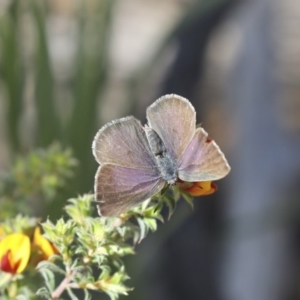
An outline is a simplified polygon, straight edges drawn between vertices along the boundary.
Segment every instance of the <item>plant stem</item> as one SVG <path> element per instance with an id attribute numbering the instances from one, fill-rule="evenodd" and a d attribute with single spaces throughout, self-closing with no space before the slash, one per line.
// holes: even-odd
<path id="1" fill-rule="evenodd" d="M 60 284 L 52 294 L 51 296 L 52 300 L 57 300 L 68 286 L 73 277 L 74 277 L 75 273 L 76 272 L 72 272 L 68 274 L 67 274 L 65 278 L 64 278 Z"/>

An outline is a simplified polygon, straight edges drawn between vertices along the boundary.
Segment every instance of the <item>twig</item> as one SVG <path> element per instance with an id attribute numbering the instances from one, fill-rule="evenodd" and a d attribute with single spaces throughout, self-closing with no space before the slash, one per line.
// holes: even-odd
<path id="1" fill-rule="evenodd" d="M 64 278 L 60 284 L 52 294 L 52 296 L 51 294 L 52 300 L 57 300 L 68 286 L 70 282 L 73 278 L 76 272 L 74 272 L 76 271 L 72 272 Z"/>

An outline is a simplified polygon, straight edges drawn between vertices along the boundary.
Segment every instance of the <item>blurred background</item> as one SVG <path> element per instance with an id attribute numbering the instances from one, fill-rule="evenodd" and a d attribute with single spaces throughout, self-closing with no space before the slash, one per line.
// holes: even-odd
<path id="1" fill-rule="evenodd" d="M 127 259 L 127 268 L 131 278 L 127 285 L 135 287 L 126 299 L 161 300 L 175 299 L 236 300 L 289 300 L 300 299 L 300 198 L 300 2 L 296 0 L 167 0 L 161 1 L 117 0 L 42 0 L 0 0 L 0 173 L 9 173 L 15 160 L 37 148 L 44 149 L 54 144 L 71 149 L 78 163 L 74 176 L 52 201 L 41 202 L 42 194 L 35 195 L 27 203 L 29 214 L 55 219 L 61 216 L 66 199 L 80 193 L 92 192 L 97 164 L 92 156 L 91 145 L 94 135 L 100 127 L 110 120 L 132 114 L 145 122 L 145 109 L 158 97 L 168 93 L 176 93 L 189 99 L 197 109 L 197 120 L 219 144 L 233 169 L 229 176 L 217 183 L 220 189 L 212 196 L 196 199 L 194 211 L 185 203 L 181 203 L 171 220 L 165 223 L 138 246 L 136 255 Z M 105 294 L 94 299 L 109 299 Z M 37 172 L 45 166 L 37 165 Z"/>

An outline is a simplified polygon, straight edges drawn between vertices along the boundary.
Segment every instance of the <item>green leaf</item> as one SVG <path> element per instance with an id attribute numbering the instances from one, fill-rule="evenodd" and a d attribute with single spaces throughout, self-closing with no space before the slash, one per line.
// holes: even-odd
<path id="1" fill-rule="evenodd" d="M 148 232 L 148 229 L 143 219 L 141 218 L 137 218 L 137 221 L 139 225 L 140 229 L 140 233 L 138 242 L 141 242 L 142 239 L 144 239 Z"/>
<path id="2" fill-rule="evenodd" d="M 155 231 L 157 230 L 157 221 L 155 219 L 151 218 L 144 218 L 144 221 L 147 226 L 150 230 L 154 232 Z"/>
<path id="3" fill-rule="evenodd" d="M 55 287 L 55 278 L 54 274 L 51 270 L 44 268 L 39 270 L 40 272 L 40 273 L 44 279 L 44 281 L 49 292 L 52 293 L 54 291 Z"/>
<path id="4" fill-rule="evenodd" d="M 47 299 L 51 300 L 52 298 L 51 294 L 47 288 L 45 287 L 41 287 L 43 288 L 39 288 L 36 293 L 37 296 L 42 297 L 46 299 Z"/>
<path id="5" fill-rule="evenodd" d="M 194 208 L 194 200 L 192 196 L 188 193 L 184 191 L 181 191 L 181 193 L 186 202 L 192 207 L 193 210 Z"/>
<path id="6" fill-rule="evenodd" d="M 37 30 L 37 48 L 36 69 L 35 100 L 37 111 L 38 124 L 37 129 L 37 143 L 41 146 L 47 146 L 62 135 L 60 123 L 55 107 L 54 82 L 49 54 L 49 50 L 46 26 L 45 22 L 47 19 L 45 15 L 46 11 L 44 5 L 35 1 L 31 1 L 32 7 L 33 19 L 35 22 L 35 27 Z"/>
<path id="7" fill-rule="evenodd" d="M 112 11 L 115 1 L 107 0 L 101 1 L 94 1 L 93 10 L 89 10 L 86 1 L 80 1 L 80 8 L 77 13 L 78 23 L 78 42 L 77 53 L 74 62 L 74 75 L 72 82 L 72 94 L 73 106 L 70 119 L 67 125 L 67 129 L 68 143 L 73 147 L 76 157 L 82 162 L 79 169 L 80 174 L 87 174 L 88 176 L 79 177 L 76 183 L 76 187 L 79 192 L 85 189 L 90 188 L 90 184 L 94 176 L 91 171 L 94 170 L 94 161 L 87 149 L 86 145 L 90 144 L 97 129 L 98 106 L 104 99 L 104 93 L 109 69 L 108 66 L 108 40 L 110 37 L 110 32 L 112 16 Z"/>
<path id="8" fill-rule="evenodd" d="M 65 270 L 58 266 L 54 263 L 50 261 L 46 260 L 42 261 L 41 261 L 36 268 L 37 268 L 38 271 L 42 273 L 43 272 L 46 270 L 49 271 L 49 270 L 53 272 L 54 273 L 56 273 L 64 275 L 66 274 Z"/>
<path id="9" fill-rule="evenodd" d="M 67 287 L 66 290 L 71 300 L 79 300 L 79 299 L 73 292 L 71 288 Z"/>
<path id="10" fill-rule="evenodd" d="M 88 290 L 86 289 L 84 289 L 84 300 L 91 300 L 92 298 Z"/>
<path id="11" fill-rule="evenodd" d="M 20 11 L 18 1 L 15 1 L 10 4 L 10 8 L 5 14 L 1 15 L 0 22 L 0 37 L 1 41 L 0 46 L 1 57 L 0 70 L 3 82 L 2 89 L 6 90 L 7 97 L 5 97 L 7 101 L 7 108 L 8 110 L 6 114 L 7 128 L 8 132 L 7 136 L 10 148 L 14 152 L 22 150 L 20 139 L 19 124 L 20 126 L 21 115 L 23 111 L 25 74 L 24 63 L 22 59 L 22 50 L 23 48 L 21 43 L 20 20 Z"/>
<path id="12" fill-rule="evenodd" d="M 176 206 L 176 200 L 171 195 L 167 194 L 165 194 L 163 198 L 163 201 L 167 206 L 169 210 L 168 219 L 170 219 L 172 215 L 175 210 Z"/>

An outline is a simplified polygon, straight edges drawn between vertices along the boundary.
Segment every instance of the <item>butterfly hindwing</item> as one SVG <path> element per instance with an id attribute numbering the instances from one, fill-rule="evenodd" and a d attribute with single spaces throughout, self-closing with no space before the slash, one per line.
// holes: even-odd
<path id="1" fill-rule="evenodd" d="M 166 182 L 160 178 L 155 171 L 140 169 L 135 169 L 124 167 L 109 164 L 105 164 L 100 166 L 96 174 L 95 183 L 95 192 L 96 200 L 100 202 L 99 209 L 102 216 L 116 216 L 126 211 L 132 207 L 140 203 L 158 193 L 162 189 Z"/>
<path id="2" fill-rule="evenodd" d="M 229 165 L 224 155 L 218 146 L 214 141 L 209 138 L 207 132 L 202 128 L 198 128 L 195 133 L 194 137 L 183 154 L 179 162 L 178 176 L 181 180 L 189 182 L 206 181 L 211 181 L 220 179 L 224 177 L 229 173 L 230 169 Z"/>

